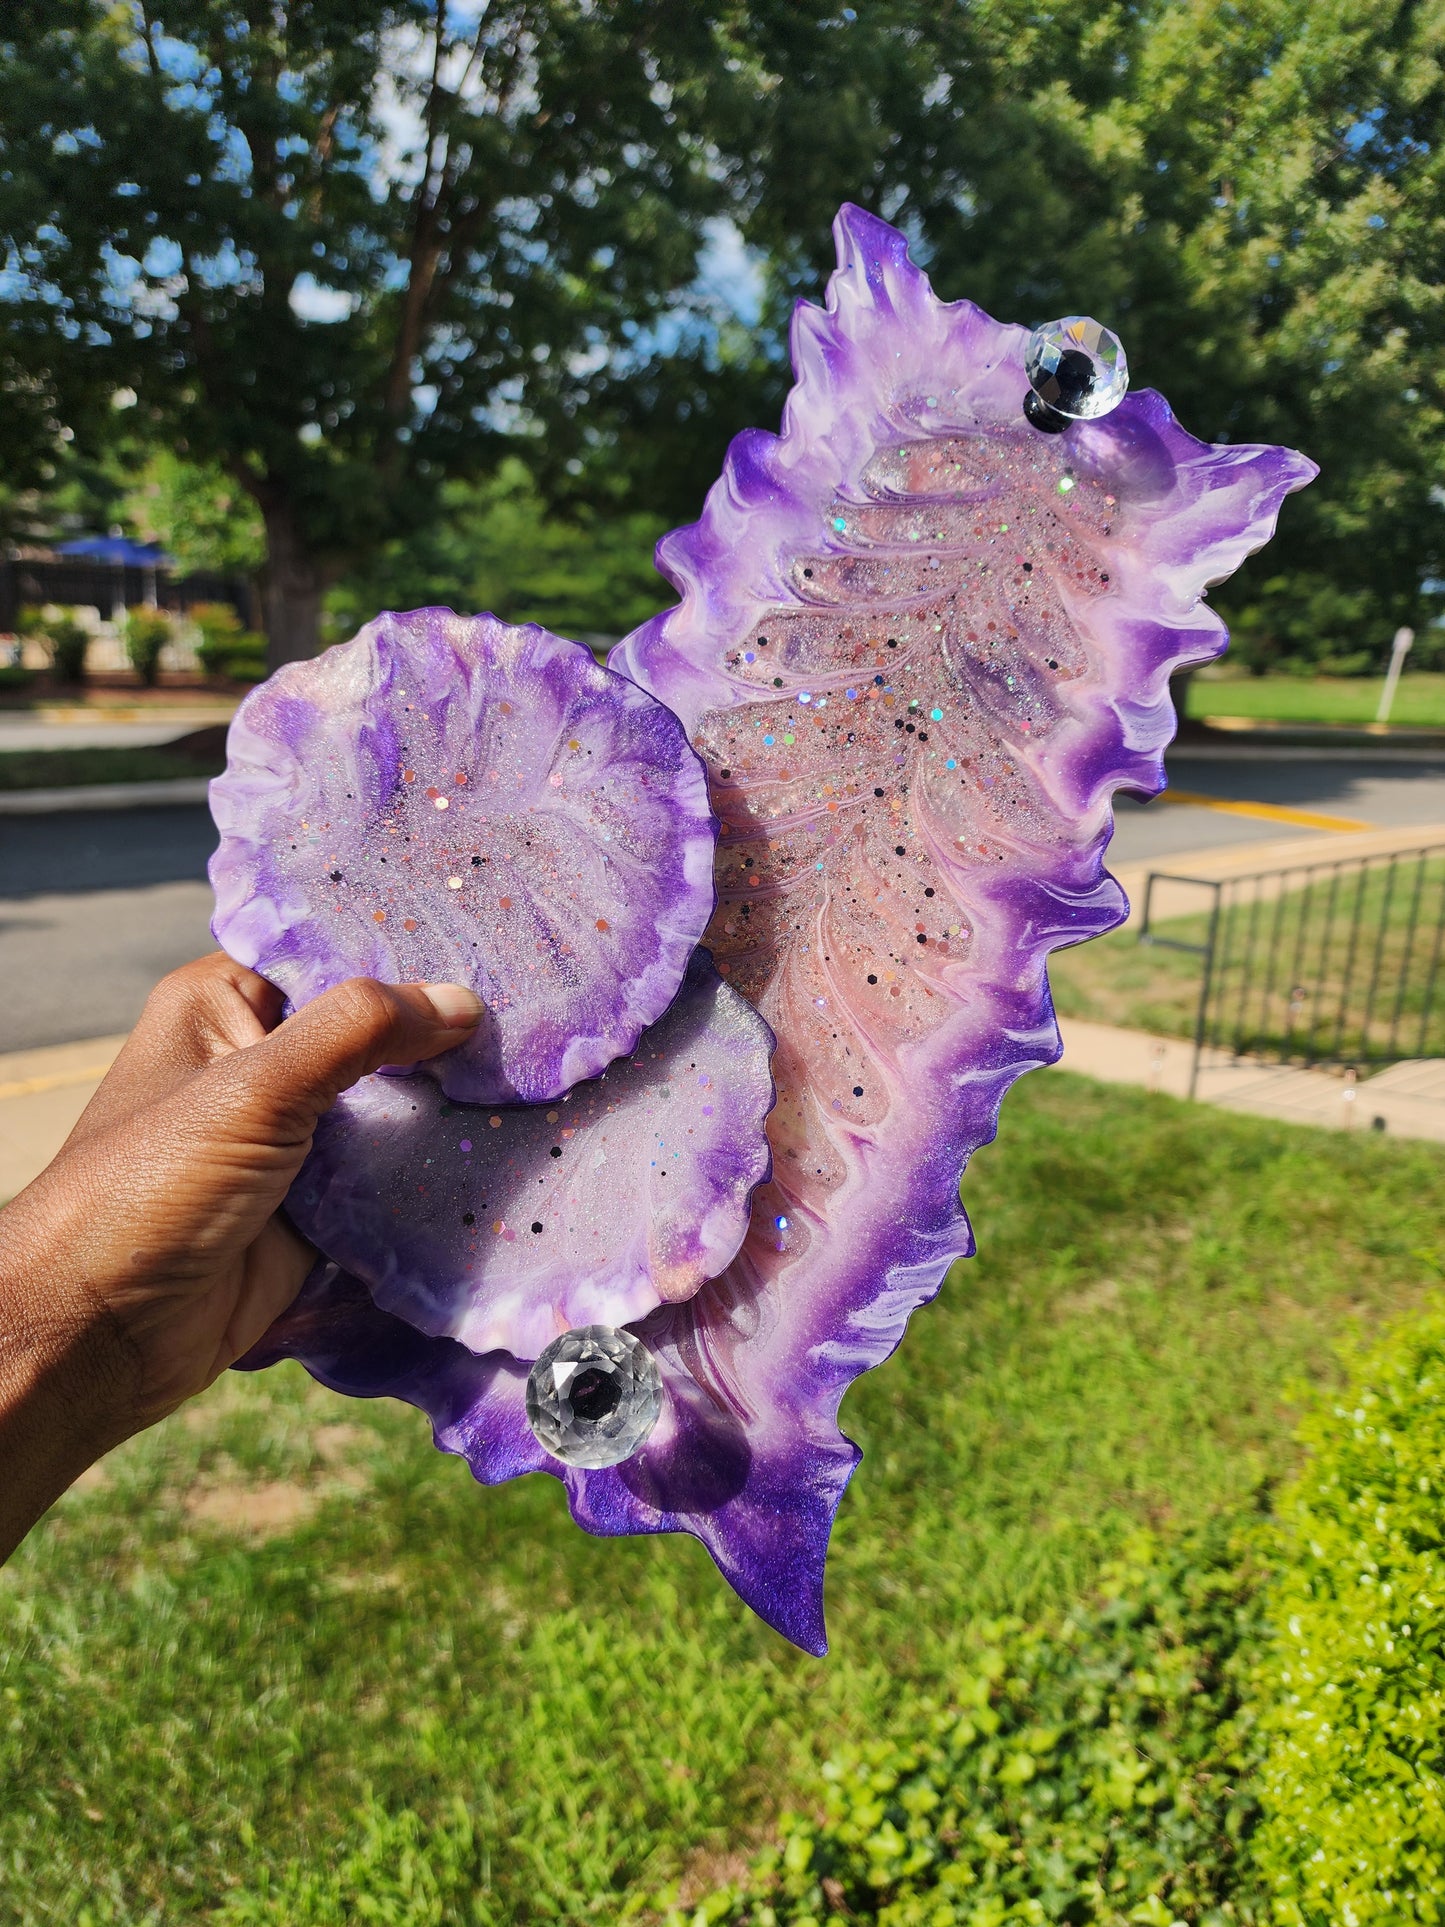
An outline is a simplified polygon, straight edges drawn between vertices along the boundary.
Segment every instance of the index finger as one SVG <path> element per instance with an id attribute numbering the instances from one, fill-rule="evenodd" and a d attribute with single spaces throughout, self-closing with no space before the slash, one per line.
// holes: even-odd
<path id="1" fill-rule="evenodd" d="M 150 994 L 138 1023 L 66 1141 L 76 1143 L 127 1118 L 170 1093 L 197 1070 L 266 1036 L 279 1023 L 285 999 L 272 984 L 219 951 L 178 968 L 163 979 Z"/>

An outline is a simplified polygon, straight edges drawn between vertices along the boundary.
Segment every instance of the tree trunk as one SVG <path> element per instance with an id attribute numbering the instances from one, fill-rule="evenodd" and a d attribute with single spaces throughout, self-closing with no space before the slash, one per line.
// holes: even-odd
<path id="1" fill-rule="evenodd" d="M 286 663 L 314 657 L 320 645 L 320 619 L 323 596 L 336 573 L 321 558 L 305 549 L 288 507 L 277 505 L 264 514 L 268 550 L 261 580 L 261 594 L 267 643 L 267 666 L 272 672 Z"/>

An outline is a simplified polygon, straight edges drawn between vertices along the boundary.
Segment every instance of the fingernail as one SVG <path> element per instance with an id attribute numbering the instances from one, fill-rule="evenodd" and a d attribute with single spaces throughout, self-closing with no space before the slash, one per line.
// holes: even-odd
<path id="1" fill-rule="evenodd" d="M 420 986 L 441 1022 L 452 1028 L 474 1028 L 485 1009 L 480 999 L 469 989 L 456 984 L 443 983 Z"/>

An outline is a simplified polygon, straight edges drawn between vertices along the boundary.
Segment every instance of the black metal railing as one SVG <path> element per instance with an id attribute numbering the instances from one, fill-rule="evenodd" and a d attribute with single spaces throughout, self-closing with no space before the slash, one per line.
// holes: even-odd
<path id="1" fill-rule="evenodd" d="M 1445 1056 L 1445 842 L 1384 855 L 1346 857 L 1217 881 L 1155 871 L 1147 879 L 1139 941 L 1200 956 L 1202 973 L 1194 1032 L 1193 1096 L 1205 1050 L 1276 1062 L 1351 1067 L 1361 1072 L 1408 1058 Z M 1186 903 L 1190 891 L 1200 892 L 1195 910 Z"/>

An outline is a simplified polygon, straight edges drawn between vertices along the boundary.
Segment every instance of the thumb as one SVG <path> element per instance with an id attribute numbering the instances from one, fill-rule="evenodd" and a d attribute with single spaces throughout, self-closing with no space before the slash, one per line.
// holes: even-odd
<path id="1" fill-rule="evenodd" d="M 407 1065 L 435 1056 L 465 1041 L 473 1033 L 485 1007 L 472 991 L 458 985 L 392 985 L 356 977 L 322 994 L 286 1020 L 277 1030 L 227 1060 L 241 1073 L 251 1103 L 262 1114 L 256 1122 L 308 1135 L 321 1114 L 332 1107 L 341 1091 L 385 1064 Z"/>

